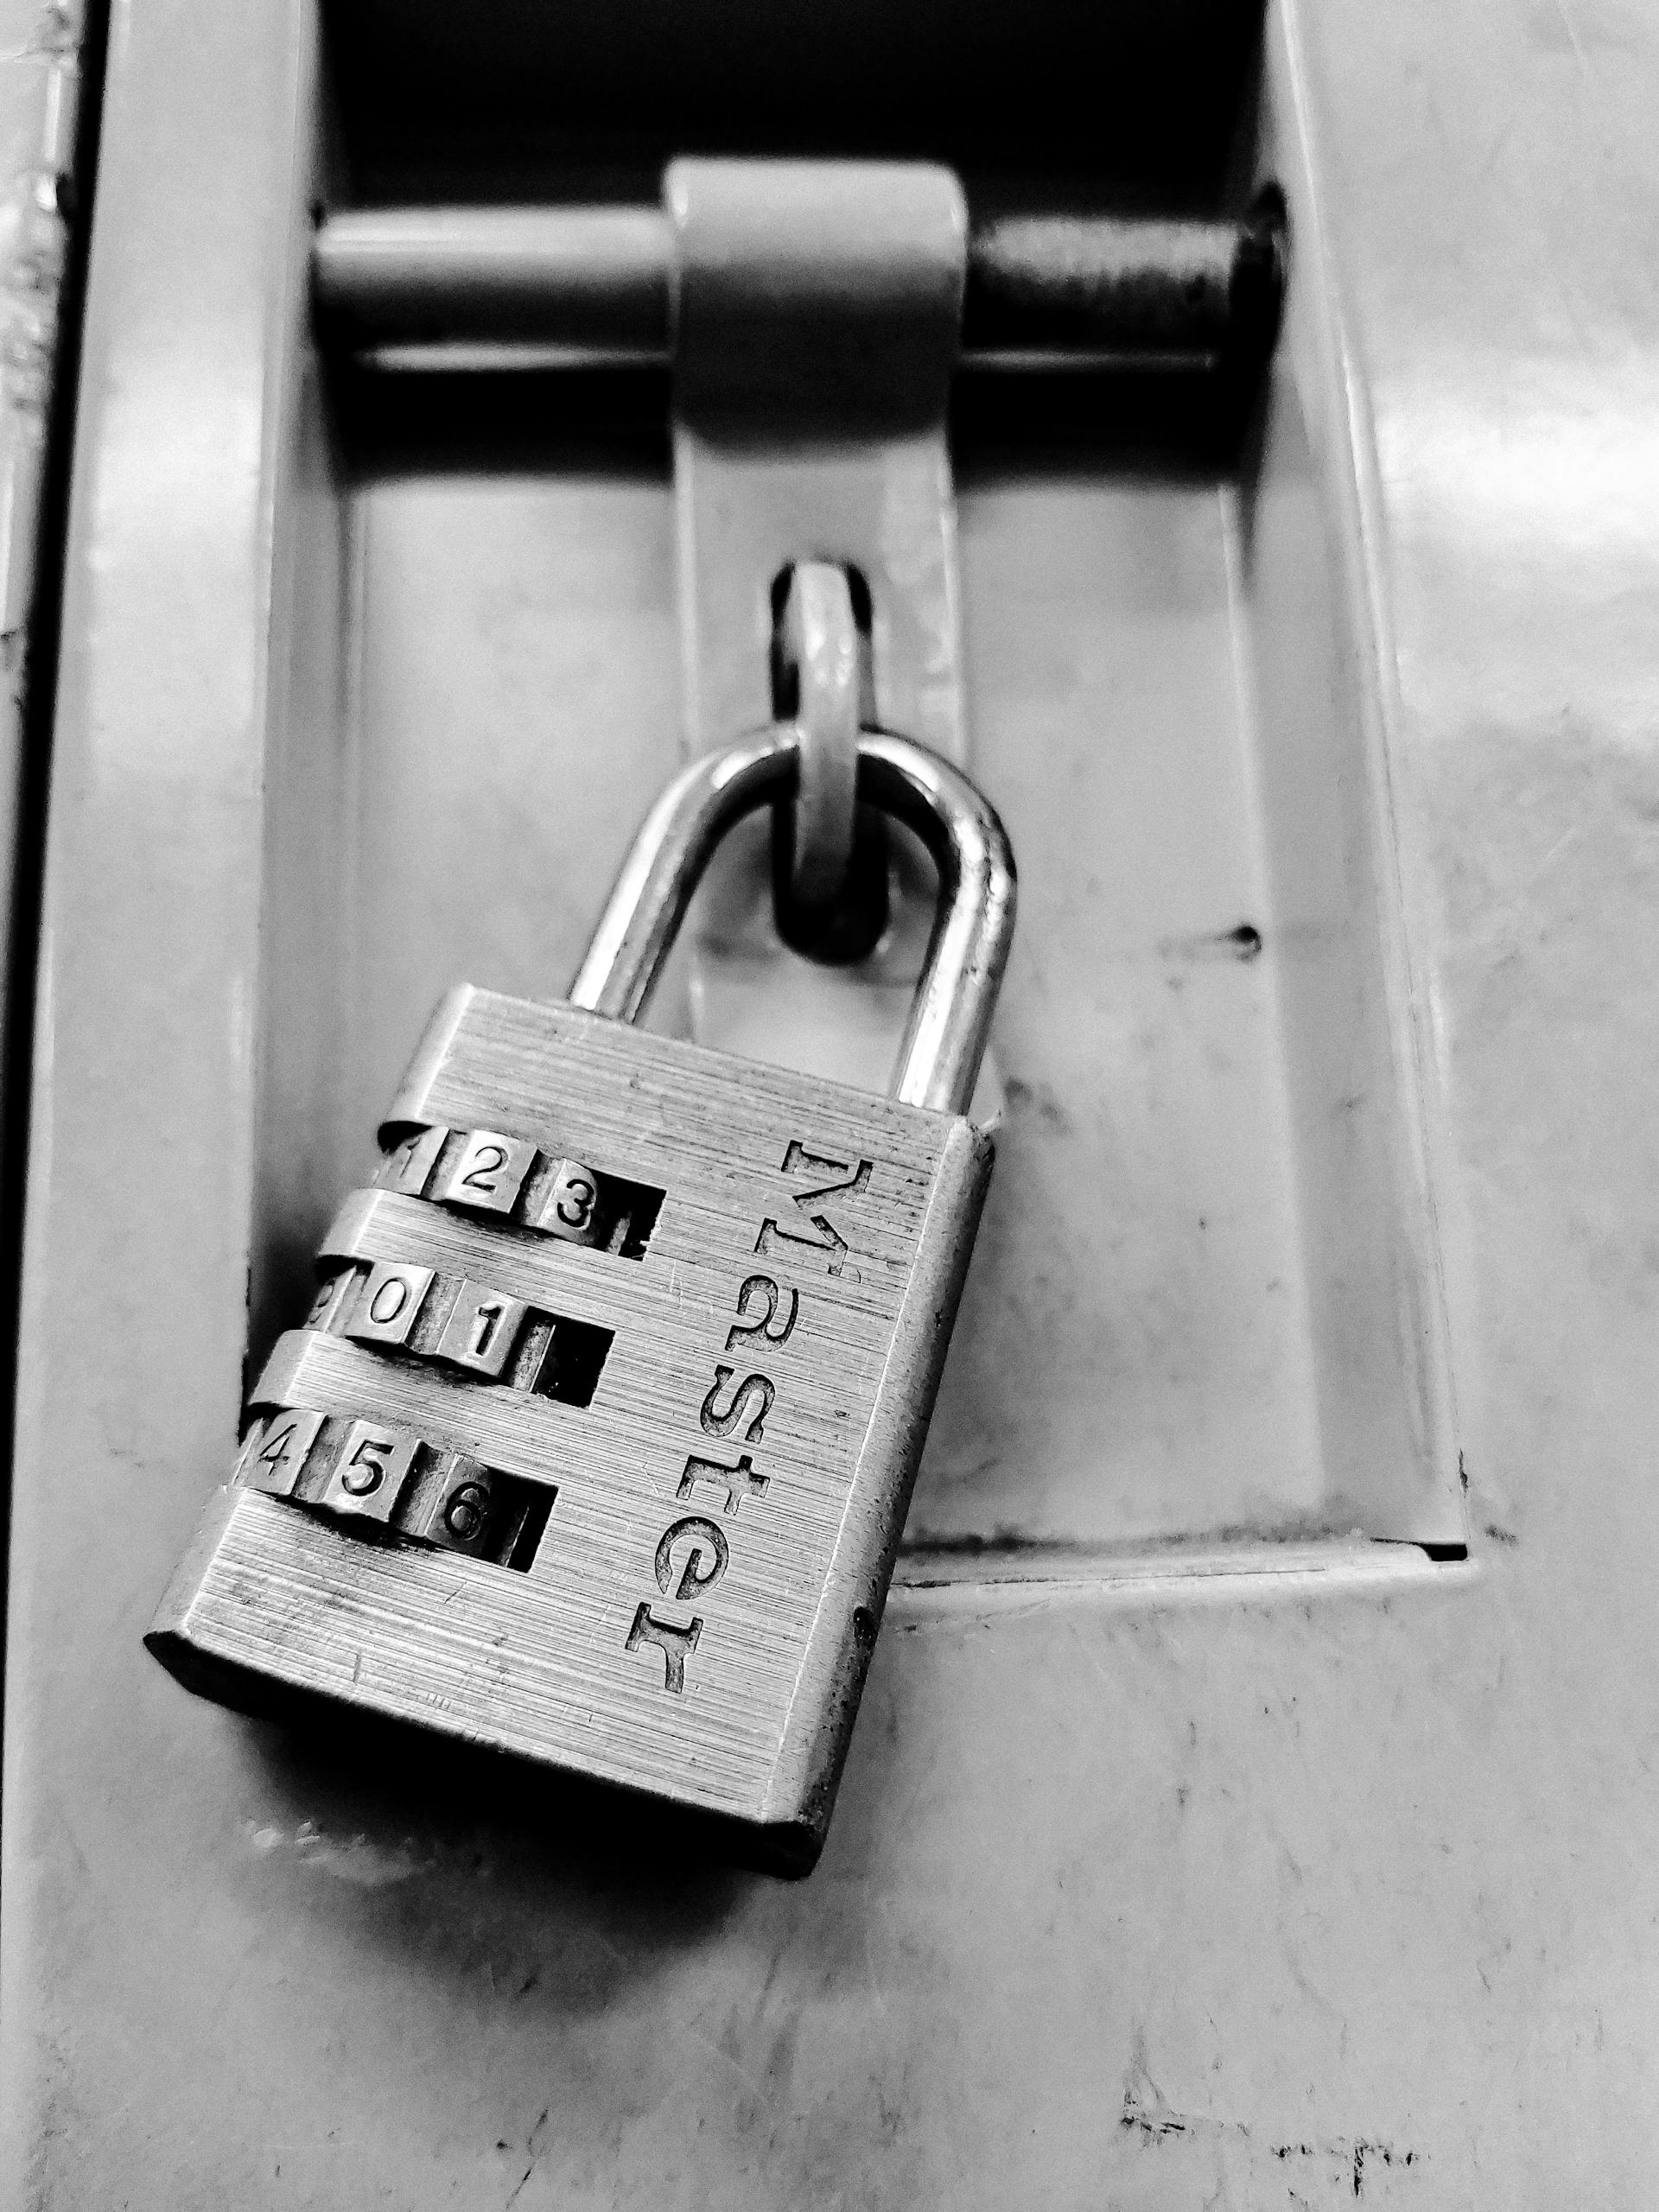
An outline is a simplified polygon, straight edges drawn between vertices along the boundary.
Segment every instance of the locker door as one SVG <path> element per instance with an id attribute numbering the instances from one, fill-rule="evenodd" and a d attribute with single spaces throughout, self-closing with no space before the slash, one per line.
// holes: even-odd
<path id="1" fill-rule="evenodd" d="M 1200 4 L 1080 24 L 1064 9 L 860 11 L 782 26 L 759 8 L 474 11 L 353 0 L 228 10 L 186 1 L 113 14 L 79 388 L 41 909 L 9 1585 L 0 2082 L 9 2196 L 47 2205 L 1251 2206 L 1642 2204 L 1653 2137 L 1649 1437 L 1656 783 L 1646 668 L 1655 301 L 1644 272 L 1655 37 L 1634 13 Z M 228 1472 L 245 1376 L 304 1298 L 309 1257 L 437 992 L 459 976 L 536 996 L 562 990 L 639 813 L 681 757 L 684 711 L 668 371 L 470 357 L 371 359 L 313 312 L 315 226 L 346 209 L 651 202 L 664 159 L 689 150 L 944 160 L 980 214 L 1219 218 L 1271 179 L 1288 203 L 1284 327 L 1243 410 L 1164 368 L 963 372 L 950 413 L 969 757 L 1014 835 L 1026 903 L 997 1031 L 1001 1162 L 828 1849 L 804 1883 L 734 1870 L 626 1803 L 532 1789 L 442 1745 L 245 1718 L 186 1696 L 141 1639 L 206 1496 Z M 736 1021 L 711 921 L 702 971 L 661 1020 Z"/>

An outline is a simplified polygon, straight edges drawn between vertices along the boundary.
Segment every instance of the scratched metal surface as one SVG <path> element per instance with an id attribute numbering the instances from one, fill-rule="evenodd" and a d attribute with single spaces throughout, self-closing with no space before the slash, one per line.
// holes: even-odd
<path id="1" fill-rule="evenodd" d="M 1433 1577 L 1326 1572 L 1299 1548 L 1275 1578 L 1058 1570 L 990 1580 L 985 1565 L 894 1598 L 824 1860 L 797 1887 L 663 1858 L 650 1838 L 550 1831 L 508 1804 L 195 1705 L 141 1656 L 137 1641 L 234 1427 L 255 1164 L 312 1095 L 261 1092 L 253 1049 L 260 958 L 252 901 L 265 834 L 264 718 L 334 693 L 326 656 L 290 682 L 270 660 L 269 537 L 320 524 L 296 590 L 329 597 L 330 503 L 306 491 L 272 514 L 266 405 L 292 181 L 272 114 L 309 97 L 278 10 L 121 10 L 98 243 L 58 755 L 11 1592 L 1 2069 L 8 2196 L 33 2205 L 850 2205 L 1646 2206 L 1656 2142 L 1653 1569 L 1655 1092 L 1659 1082 L 1651 652 L 1659 309 L 1651 269 L 1659 31 L 1634 7 L 1446 4 L 1385 11 L 1340 0 L 1294 13 L 1274 96 L 1301 109 L 1313 185 L 1299 212 L 1299 268 L 1320 281 L 1306 401 L 1312 467 L 1344 491 L 1425 1047 L 1420 1069 L 1465 1457 L 1472 1565 Z M 640 625 L 585 612 L 563 651 L 648 703 L 671 758 L 671 636 L 645 542 L 616 563 Z M 604 865 L 585 843 L 549 877 L 548 946 Z M 631 812 L 597 768 L 572 765 L 594 823 Z M 1294 601 L 1260 662 L 1306 665 Z M 373 1078 L 359 1146 L 423 1006 Z M 322 933 L 326 899 L 284 925 Z"/>
<path id="2" fill-rule="evenodd" d="M 153 1630 L 175 1666 L 212 1661 L 462 1738 L 734 1816 L 804 1846 L 820 1840 L 870 1651 L 988 1168 L 987 1141 L 963 1119 L 763 1065 L 745 1065 L 582 1012 L 461 989 L 449 997 L 391 1111 L 396 1124 L 506 1132 L 663 1192 L 649 1243 L 639 1256 L 578 1249 L 499 1218 L 447 1215 L 433 1199 L 374 1191 L 327 1249 L 443 1270 L 611 1332 L 591 1402 L 580 1406 L 364 1346 L 315 1325 L 283 1333 L 251 1397 L 253 1405 L 372 1420 L 557 1493 L 536 1556 L 523 1573 L 441 1550 L 378 1544 L 245 1487 L 215 1494 Z M 693 1536 L 708 1550 L 692 1588 L 674 1586 Z M 723 1472 L 730 1478 L 718 1525 L 702 1489 Z M 817 1203 L 829 1230 L 793 1205 L 798 1192 Z M 782 1172 L 803 1145 L 817 1166 Z M 757 1319 L 750 1287 L 772 1294 Z"/>

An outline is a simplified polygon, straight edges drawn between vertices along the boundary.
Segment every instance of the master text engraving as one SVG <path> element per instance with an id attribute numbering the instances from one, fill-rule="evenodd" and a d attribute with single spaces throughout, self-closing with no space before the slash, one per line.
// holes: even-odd
<path id="1" fill-rule="evenodd" d="M 785 1227 L 771 1217 L 763 1222 L 753 1249 L 759 1256 L 770 1256 L 777 1242 L 828 1255 L 827 1272 L 833 1277 L 841 1274 L 849 1243 L 828 1214 L 817 1206 L 820 1200 L 838 1197 L 851 1198 L 867 1189 L 874 1164 L 866 1159 L 853 1163 L 808 1151 L 799 1140 L 790 1140 L 782 1166 L 783 1173 L 831 1170 L 831 1179 L 792 1194 L 793 1202 L 812 1233 L 796 1226 Z"/>
<path id="2" fill-rule="evenodd" d="M 728 1540 L 715 1523 L 700 1516 L 683 1518 L 665 1531 L 658 1546 L 655 1560 L 656 1577 L 661 1592 L 682 1602 L 695 1599 L 714 1586 L 725 1572 L 730 1558 Z M 676 1547 L 683 1543 L 688 1546 L 675 1587 Z"/>
<path id="3" fill-rule="evenodd" d="M 730 1384 L 735 1370 L 728 1365 L 716 1364 L 715 1370 L 715 1378 L 700 1408 L 699 1420 L 705 1434 L 727 1438 L 747 1418 L 741 1440 L 753 1444 L 764 1440 L 765 1420 L 777 1397 L 776 1386 L 764 1375 L 753 1372 L 733 1388 L 728 1405 L 722 1408 L 716 1404 L 721 1390 Z"/>
<path id="4" fill-rule="evenodd" d="M 777 1281 L 766 1275 L 754 1273 L 745 1280 L 738 1296 L 739 1319 L 731 1324 L 724 1349 L 730 1351 L 741 1339 L 759 1334 L 768 1343 L 780 1344 L 787 1341 L 796 1325 L 799 1306 L 799 1293 L 791 1287 L 787 1293 L 789 1302 L 787 1315 L 779 1327 L 772 1327 L 784 1292 Z M 765 1308 L 752 1316 L 752 1297 Z"/>
<path id="5" fill-rule="evenodd" d="M 756 1498 L 765 1495 L 769 1478 L 754 1471 L 750 1457 L 746 1452 L 733 1467 L 694 1455 L 688 1457 L 675 1494 L 681 1501 L 691 1497 L 695 1485 L 700 1481 L 719 1485 L 726 1491 L 726 1501 L 721 1510 L 728 1515 L 735 1515 L 745 1495 Z"/>
<path id="6" fill-rule="evenodd" d="M 686 1656 L 696 1649 L 703 1624 L 696 1616 L 685 1626 L 657 1620 L 647 1604 L 639 1604 L 624 1649 L 630 1653 L 652 1644 L 661 1648 L 665 1665 L 664 1690 L 674 1694 L 683 1694 Z"/>

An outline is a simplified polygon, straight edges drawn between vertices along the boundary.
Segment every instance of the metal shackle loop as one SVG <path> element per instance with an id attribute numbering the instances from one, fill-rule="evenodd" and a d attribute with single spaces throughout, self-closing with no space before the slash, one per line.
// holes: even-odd
<path id="1" fill-rule="evenodd" d="M 1006 834 L 994 809 L 963 773 L 925 746 L 896 735 L 865 729 L 859 737 L 857 797 L 905 823 L 922 839 L 939 871 L 939 909 L 891 1084 L 892 1095 L 906 1103 L 947 1111 L 965 1111 L 976 1079 L 1013 933 L 1016 873 Z M 692 763 L 666 788 L 645 819 L 621 870 L 569 995 L 570 1004 L 629 1022 L 637 1018 L 648 998 L 704 867 L 728 830 L 742 816 L 791 793 L 798 773 L 798 741 L 794 725 L 783 723 Z"/>

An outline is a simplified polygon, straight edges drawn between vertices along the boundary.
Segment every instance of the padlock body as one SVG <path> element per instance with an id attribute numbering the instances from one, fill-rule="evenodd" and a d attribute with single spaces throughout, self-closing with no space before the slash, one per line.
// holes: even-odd
<path id="1" fill-rule="evenodd" d="M 885 1596 L 992 1162 L 991 1140 L 965 1120 L 650 1034 L 588 1013 L 461 988 L 441 1005 L 391 1111 L 377 1184 L 347 1199 L 323 1244 L 314 1313 L 278 1341 L 249 1406 L 254 1420 L 231 1483 L 213 1497 L 149 1632 L 150 1648 L 189 1686 L 244 1704 L 274 1684 L 321 1695 L 742 1823 L 758 1857 L 802 1871 L 821 1846 Z"/>

